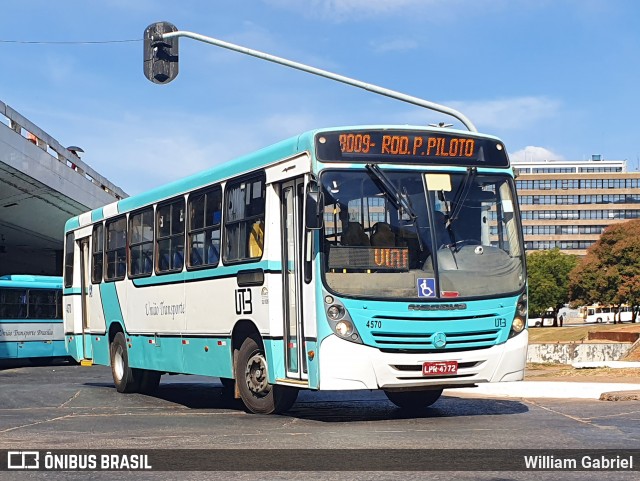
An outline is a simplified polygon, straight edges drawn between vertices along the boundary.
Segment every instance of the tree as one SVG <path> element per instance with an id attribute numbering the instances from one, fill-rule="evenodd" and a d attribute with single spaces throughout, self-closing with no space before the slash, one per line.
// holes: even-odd
<path id="1" fill-rule="evenodd" d="M 603 233 L 598 241 L 588 250 L 587 254 L 571 273 L 569 285 L 571 300 L 583 304 L 608 304 L 616 306 L 627 303 L 633 306 L 635 323 L 640 305 L 640 219 L 629 221 L 609 226 Z M 619 318 L 619 313 L 615 313 L 614 324 Z"/>
<path id="2" fill-rule="evenodd" d="M 559 248 L 548 250 L 531 252 L 527 257 L 527 263 L 529 286 L 529 312 L 542 314 L 552 307 L 554 318 L 554 326 L 558 326 L 557 312 L 563 305 L 569 301 L 569 274 L 578 264 L 578 256 L 561 253 Z"/>

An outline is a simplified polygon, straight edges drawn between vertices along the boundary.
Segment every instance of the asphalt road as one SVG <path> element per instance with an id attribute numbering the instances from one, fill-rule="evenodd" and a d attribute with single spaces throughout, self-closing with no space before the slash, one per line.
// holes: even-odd
<path id="1" fill-rule="evenodd" d="M 291 465 L 296 466 L 295 448 L 333 449 L 333 457 L 352 449 L 451 449 L 453 463 L 458 449 L 627 449 L 640 447 L 640 405 L 636 402 L 609 402 L 567 399 L 504 399 L 458 396 L 449 391 L 433 406 L 418 414 L 405 412 L 392 405 L 381 392 L 301 392 L 298 401 L 286 415 L 260 416 L 246 413 L 240 404 L 227 402 L 217 379 L 189 376 L 164 376 L 159 391 L 153 396 L 117 393 L 112 384 L 110 368 L 99 366 L 56 365 L 49 366 L 0 366 L 0 449 L 74 449 L 164 449 L 171 453 L 176 449 L 199 449 L 234 448 L 246 450 L 248 457 L 253 450 L 278 448 L 291 450 Z M 379 473 L 293 472 L 238 472 L 234 479 L 414 479 L 428 474 L 431 479 L 561 479 L 611 479 L 637 479 L 637 473 L 549 472 L 481 472 Z M 0 479 L 28 479 L 42 477 L 64 479 L 124 479 L 125 473 L 0 473 Z M 229 473 L 191 473 L 182 473 L 179 479 L 230 479 Z M 136 473 L 138 478 L 172 479 L 171 473 Z"/>

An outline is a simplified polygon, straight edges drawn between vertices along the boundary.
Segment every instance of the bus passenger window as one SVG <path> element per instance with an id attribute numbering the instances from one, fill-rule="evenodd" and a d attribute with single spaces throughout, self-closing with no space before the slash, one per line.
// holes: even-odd
<path id="1" fill-rule="evenodd" d="M 158 257 L 157 273 L 182 271 L 184 258 L 185 210 L 185 203 L 183 197 L 158 207 L 156 213 L 156 249 Z"/>
<path id="2" fill-rule="evenodd" d="M 106 264 L 107 264 L 105 276 L 105 280 L 110 281 L 123 279 L 126 271 L 126 219 L 124 216 L 106 223 Z"/>
<path id="3" fill-rule="evenodd" d="M 27 313 L 27 294 L 26 290 L 20 289 L 0 289 L 0 318 L 7 319 L 21 319 L 26 317 Z"/>
<path id="4" fill-rule="evenodd" d="M 130 215 L 129 224 L 130 239 L 129 240 L 129 272 L 131 276 L 139 276 L 150 275 L 152 271 L 153 243 L 153 233 L 154 229 L 153 216 L 153 209 L 149 208 L 142 211 Z"/>
<path id="5" fill-rule="evenodd" d="M 189 195 L 188 209 L 189 213 L 189 222 L 187 239 L 188 249 L 188 267 L 201 267 L 217 265 L 219 258 L 220 228 L 222 201 L 221 187 L 217 186 L 204 191 Z"/>
<path id="6" fill-rule="evenodd" d="M 102 282 L 103 273 L 104 251 L 104 231 L 103 224 L 102 223 L 94 225 L 92 235 L 92 283 L 96 284 Z"/>
<path id="7" fill-rule="evenodd" d="M 265 208 L 265 198 L 264 175 L 228 184 L 225 196 L 225 239 L 224 258 L 225 262 L 233 262 L 260 258 L 263 253 L 264 244 Z"/>
<path id="8" fill-rule="evenodd" d="M 65 261 L 64 278 L 64 287 L 72 287 L 73 283 L 74 257 L 74 234 L 69 232 L 66 236 L 65 245 Z"/>

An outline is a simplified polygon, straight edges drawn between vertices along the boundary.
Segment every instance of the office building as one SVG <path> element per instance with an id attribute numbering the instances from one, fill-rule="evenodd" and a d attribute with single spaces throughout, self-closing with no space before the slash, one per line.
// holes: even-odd
<path id="1" fill-rule="evenodd" d="M 565 253 L 585 255 L 587 249 L 597 241 L 605 228 L 610 225 L 632 219 L 640 218 L 640 171 L 628 172 L 626 161 L 605 161 L 597 154 L 587 161 L 561 161 L 511 162 L 514 169 L 524 232 L 526 251 L 551 249 L 557 247 Z"/>

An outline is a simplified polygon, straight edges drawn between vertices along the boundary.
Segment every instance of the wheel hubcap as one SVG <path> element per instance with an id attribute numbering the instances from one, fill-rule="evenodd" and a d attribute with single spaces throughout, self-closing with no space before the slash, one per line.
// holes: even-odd
<path id="1" fill-rule="evenodd" d="M 114 358 L 114 371 L 116 376 L 118 380 L 122 380 L 124 373 L 124 360 L 123 358 L 121 349 L 116 349 L 115 355 Z"/>
<path id="2" fill-rule="evenodd" d="M 245 376 L 248 388 L 255 394 L 263 396 L 269 393 L 267 378 L 267 369 L 266 362 L 262 353 L 256 353 L 250 357 L 245 370 Z"/>

